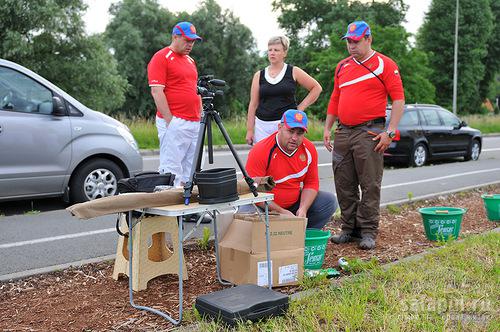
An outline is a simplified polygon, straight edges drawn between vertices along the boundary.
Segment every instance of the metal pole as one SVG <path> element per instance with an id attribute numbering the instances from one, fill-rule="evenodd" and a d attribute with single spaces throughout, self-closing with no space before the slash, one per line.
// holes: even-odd
<path id="1" fill-rule="evenodd" d="M 453 113 L 457 115 L 457 78 L 458 74 L 457 74 L 458 52 L 458 31 L 459 9 L 459 0 L 456 0 L 456 10 L 455 29 L 455 33 L 454 54 L 454 64 L 453 85 Z"/>

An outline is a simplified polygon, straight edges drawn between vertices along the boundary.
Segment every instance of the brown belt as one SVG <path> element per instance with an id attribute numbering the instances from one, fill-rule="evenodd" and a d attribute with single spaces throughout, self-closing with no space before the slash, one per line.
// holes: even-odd
<path id="1" fill-rule="evenodd" d="M 381 118 L 378 118 L 364 122 L 359 124 L 353 125 L 348 125 L 342 124 L 339 120 L 339 125 L 346 128 L 352 129 L 362 127 L 364 126 L 369 127 L 375 124 L 380 124 L 385 125 L 386 119 L 383 117 L 379 117 Z"/>

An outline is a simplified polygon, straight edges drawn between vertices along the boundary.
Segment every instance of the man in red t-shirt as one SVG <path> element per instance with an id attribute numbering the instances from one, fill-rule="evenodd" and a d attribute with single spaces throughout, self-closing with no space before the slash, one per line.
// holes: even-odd
<path id="1" fill-rule="evenodd" d="M 370 28 L 365 21 L 357 21 L 349 24 L 346 34 L 342 38 L 347 40 L 347 48 L 351 56 L 339 62 L 335 70 L 334 87 L 329 103 L 324 131 L 324 143 L 327 149 L 332 152 L 332 161 L 336 190 L 341 210 L 342 232 L 332 237 L 333 243 L 346 243 L 360 237 L 359 248 L 364 249 L 373 249 L 376 245 L 375 240 L 378 233 L 379 218 L 380 193 L 383 170 L 383 154 L 397 134 L 397 126 L 403 113 L 404 103 L 404 91 L 398 67 L 393 60 L 371 49 L 372 37 Z M 385 130 L 385 116 L 388 94 L 392 101 L 392 110 L 390 122 Z M 335 139 L 332 147 L 331 140 L 331 129 L 336 119 L 339 123 L 335 131 Z"/>
<path id="2" fill-rule="evenodd" d="M 308 228 L 316 228 L 321 229 L 331 218 L 337 207 L 336 197 L 331 193 L 319 191 L 318 164 L 318 155 L 315 147 L 309 140 L 304 137 L 307 127 L 308 120 L 306 114 L 302 111 L 290 109 L 285 112 L 278 127 L 278 131 L 256 144 L 249 153 L 246 169 L 250 177 L 272 176 L 276 184 L 275 188 L 271 191 L 274 195 L 274 201 L 270 204 L 269 209 L 278 213 L 308 218 Z M 239 212 L 251 212 L 251 207 L 245 207 Z"/>
<path id="3" fill-rule="evenodd" d="M 171 44 L 155 53 L 148 65 L 148 79 L 151 92 L 157 108 L 156 123 L 160 145 L 160 160 L 159 173 L 165 173 L 169 172 L 176 175 L 174 186 L 181 186 L 190 179 L 191 169 L 195 153 L 198 133 L 201 109 L 201 99 L 197 92 L 197 83 L 198 75 L 195 62 L 189 55 L 196 40 L 202 40 L 197 34 L 194 25 L 189 22 L 180 22 L 173 27 Z"/>

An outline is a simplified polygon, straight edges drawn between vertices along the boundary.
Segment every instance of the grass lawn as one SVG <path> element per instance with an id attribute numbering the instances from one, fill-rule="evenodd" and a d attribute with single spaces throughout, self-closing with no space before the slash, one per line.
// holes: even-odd
<path id="1" fill-rule="evenodd" d="M 448 242 L 442 247 L 418 260 L 407 261 L 384 268 L 367 262 L 365 272 L 337 283 L 321 282 L 311 283 L 316 286 L 308 296 L 292 302 L 286 316 L 272 319 L 259 323 L 243 323 L 235 329 L 239 331 L 500 331 L 500 233 L 489 233 L 467 237 L 461 242 Z M 196 330 L 209 331 L 222 331 L 227 328 L 214 322 L 201 321 Z"/>
<path id="2" fill-rule="evenodd" d="M 159 145 L 155 124 L 153 121 L 141 120 L 120 120 L 123 122 L 130 128 L 141 149 L 157 149 Z M 238 119 L 224 120 L 223 123 L 224 127 L 230 137 L 233 144 L 245 144 L 246 130 L 246 119 L 242 118 L 236 118 Z M 318 141 L 323 139 L 323 122 L 313 119 L 311 119 L 309 124 L 307 136 L 311 141 Z M 220 145 L 227 145 L 219 129 L 215 123 L 212 124 L 213 139 L 213 143 L 215 146 Z"/>
<path id="3" fill-rule="evenodd" d="M 141 149 L 158 149 L 159 144 L 155 125 L 154 121 L 140 120 L 122 120 L 121 121 L 128 125 L 131 130 Z M 500 133 L 500 115 L 490 116 L 476 116 L 467 116 L 461 117 L 472 127 L 481 130 L 482 134 L 493 133 Z M 234 144 L 244 144 L 246 133 L 246 118 L 241 117 L 229 120 L 223 120 L 223 124 L 231 139 Z M 311 118 L 308 129 L 307 138 L 312 141 L 323 141 L 323 130 L 324 122 Z M 224 145 L 226 144 L 215 122 L 212 126 L 213 132 L 213 145 Z"/>
<path id="4" fill-rule="evenodd" d="M 472 115 L 468 116 L 461 117 L 468 123 L 469 126 L 480 130 L 483 134 L 494 133 L 500 133 L 500 115 L 487 115 L 489 116 L 481 115 Z"/>

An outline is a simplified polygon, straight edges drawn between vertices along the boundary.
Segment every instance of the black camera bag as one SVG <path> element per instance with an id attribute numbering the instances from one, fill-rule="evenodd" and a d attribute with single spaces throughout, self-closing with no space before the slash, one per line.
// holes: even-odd
<path id="1" fill-rule="evenodd" d="M 175 178 L 175 174 L 168 173 L 162 174 L 157 173 L 159 172 L 144 172 L 136 175 L 136 176 L 129 178 L 124 178 L 118 181 L 118 193 L 145 192 L 154 192 L 155 187 L 161 185 L 172 186 Z"/>
<path id="2" fill-rule="evenodd" d="M 125 193 L 144 192 L 153 193 L 156 186 L 173 186 L 175 177 L 175 174 L 170 173 L 160 174 L 157 172 L 142 172 L 130 178 L 124 178 L 119 180 L 117 185 L 118 193 L 121 194 Z M 129 235 L 122 233 L 119 227 L 119 214 L 116 221 L 116 229 L 119 235 L 126 237 Z M 141 213 L 136 211 L 132 211 L 132 219 L 138 219 L 144 216 Z M 127 226 L 129 223 L 129 213 L 125 211 Z"/>

